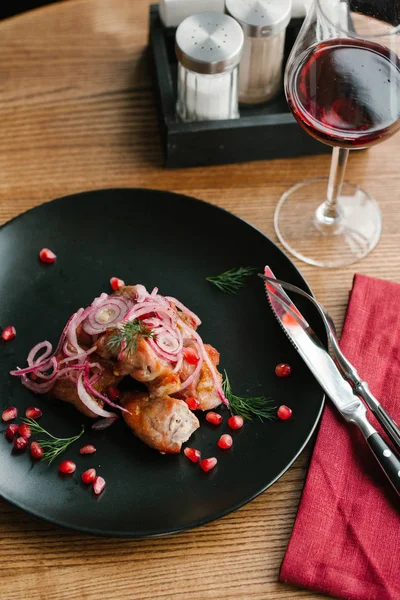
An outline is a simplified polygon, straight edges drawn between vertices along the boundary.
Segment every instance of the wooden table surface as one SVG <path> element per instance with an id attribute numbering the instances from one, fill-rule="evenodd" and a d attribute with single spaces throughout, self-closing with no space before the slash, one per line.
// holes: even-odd
<path id="1" fill-rule="evenodd" d="M 276 241 L 273 225 L 273 213 L 279 197 L 289 187 L 302 179 L 328 173 L 329 156 L 172 171 L 163 169 L 160 140 L 146 57 L 149 0 L 69 0 L 0 22 L 0 223 L 53 198 L 85 190 L 109 187 L 146 187 L 186 193 L 221 206 L 246 219 Z M 278 583 L 278 572 L 294 521 L 310 455 L 306 450 L 279 482 L 248 505 L 225 518 L 192 531 L 168 537 L 147 540 L 99 539 L 60 529 L 36 520 L 0 501 L 0 599 L 63 600 L 79 599 L 92 600 L 221 599 L 317 599 L 323 596 Z M 338 270 L 320 269 L 297 263 L 319 298 L 341 326 L 354 272 L 400 281 L 399 241 L 400 231 L 398 156 L 399 136 L 367 152 L 352 155 L 346 178 L 365 187 L 379 200 L 384 219 L 382 239 L 373 253 L 359 264 Z"/>

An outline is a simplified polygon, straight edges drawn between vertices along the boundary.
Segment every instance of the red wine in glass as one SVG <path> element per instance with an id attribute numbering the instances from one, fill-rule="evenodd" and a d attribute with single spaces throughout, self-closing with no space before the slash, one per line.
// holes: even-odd
<path id="1" fill-rule="evenodd" d="M 288 102 L 295 117 L 302 127 L 311 135 L 320 141 L 330 145 L 345 148 L 365 148 L 382 141 L 394 134 L 400 127 L 400 62 L 397 55 L 378 43 L 350 38 L 337 38 L 318 43 L 298 57 L 286 89 Z"/>

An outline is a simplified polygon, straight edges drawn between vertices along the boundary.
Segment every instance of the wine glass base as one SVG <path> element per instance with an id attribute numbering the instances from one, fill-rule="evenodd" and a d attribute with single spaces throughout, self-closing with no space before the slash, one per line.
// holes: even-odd
<path id="1" fill-rule="evenodd" d="M 303 182 L 293 187 L 282 196 L 276 208 L 274 219 L 275 229 L 280 241 L 287 250 L 302 261 L 317 266 L 334 268 L 352 264 L 366 256 L 376 245 L 380 238 L 382 222 L 380 209 L 375 199 L 358 187 L 346 182 L 343 185 L 338 203 L 339 217 L 335 219 L 324 219 L 320 207 L 326 200 L 328 179 L 316 179 Z"/>

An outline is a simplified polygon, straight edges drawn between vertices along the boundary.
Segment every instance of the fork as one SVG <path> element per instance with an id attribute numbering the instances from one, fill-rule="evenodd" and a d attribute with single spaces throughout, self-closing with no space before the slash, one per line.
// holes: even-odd
<path id="1" fill-rule="evenodd" d="M 400 451 L 400 429 L 396 422 L 392 419 L 377 399 L 370 390 L 367 382 L 361 379 L 356 369 L 345 356 L 340 348 L 336 332 L 336 328 L 333 320 L 322 304 L 309 294 L 297 286 L 281 280 L 268 277 L 264 275 L 259 275 L 266 280 L 277 289 L 277 284 L 281 286 L 285 289 L 297 293 L 306 298 L 314 305 L 321 317 L 325 327 L 332 350 L 334 360 L 344 379 L 348 381 L 353 389 L 353 393 L 361 398 L 372 412 L 386 433 L 397 450 Z"/>

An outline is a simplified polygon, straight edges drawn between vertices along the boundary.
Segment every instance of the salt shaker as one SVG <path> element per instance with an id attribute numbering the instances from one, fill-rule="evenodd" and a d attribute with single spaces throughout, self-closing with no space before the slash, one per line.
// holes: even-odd
<path id="1" fill-rule="evenodd" d="M 310 5 L 312 0 L 292 0 L 292 18 L 304 18 L 306 15 L 309 5 Z"/>
<path id="2" fill-rule="evenodd" d="M 244 36 L 242 29 L 238 23 L 228 15 L 212 12 L 204 12 L 187 18 L 179 26 L 176 33 L 176 53 L 178 60 L 178 89 L 177 114 L 184 121 L 197 121 L 234 119 L 239 117 L 238 102 L 238 67 L 243 48 Z"/>
<path id="3" fill-rule="evenodd" d="M 241 24 L 245 36 L 243 54 L 240 65 L 239 78 L 239 101 L 246 104 L 258 104 L 266 102 L 279 92 L 282 86 L 282 71 L 286 31 L 287 26 L 291 18 L 292 6 L 292 0 L 226 0 L 226 7 L 229 13 Z"/>
<path id="4" fill-rule="evenodd" d="M 223 13 L 225 8 L 225 0 L 160 0 L 159 5 L 159 11 L 161 19 L 165 27 L 178 27 L 181 22 L 186 18 L 197 13 L 210 11 Z"/>

